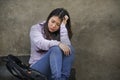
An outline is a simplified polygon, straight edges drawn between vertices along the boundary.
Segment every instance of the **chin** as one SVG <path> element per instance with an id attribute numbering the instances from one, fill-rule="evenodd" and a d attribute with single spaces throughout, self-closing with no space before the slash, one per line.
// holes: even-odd
<path id="1" fill-rule="evenodd" d="M 50 30 L 51 33 L 54 33 L 56 31 L 52 31 Z"/>

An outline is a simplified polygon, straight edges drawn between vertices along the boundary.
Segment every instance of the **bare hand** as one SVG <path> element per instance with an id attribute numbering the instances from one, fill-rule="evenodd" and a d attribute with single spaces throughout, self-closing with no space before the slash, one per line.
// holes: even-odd
<path id="1" fill-rule="evenodd" d="M 69 46 L 66 45 L 62 43 L 60 43 L 59 46 L 66 56 L 68 56 L 70 54 L 70 50 Z"/>
<path id="2" fill-rule="evenodd" d="M 63 19 L 63 22 L 66 26 L 67 22 L 67 21 L 69 18 L 66 14 Z"/>

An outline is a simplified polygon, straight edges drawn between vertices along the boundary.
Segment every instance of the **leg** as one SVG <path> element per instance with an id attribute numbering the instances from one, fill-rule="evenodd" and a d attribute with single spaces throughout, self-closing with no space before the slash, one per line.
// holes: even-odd
<path id="1" fill-rule="evenodd" d="M 61 77 L 62 61 L 62 54 L 63 54 L 61 50 L 58 46 L 55 46 L 51 48 L 50 61 L 50 65 L 52 74 L 52 78 L 56 80 L 60 79 Z"/>
<path id="2" fill-rule="evenodd" d="M 62 73 L 62 77 L 65 78 L 67 78 L 64 80 L 68 80 L 66 79 L 70 76 L 70 73 L 74 59 L 74 48 L 71 46 L 69 46 L 71 50 L 70 55 L 68 56 L 63 55 L 63 60 Z"/>
<path id="3" fill-rule="evenodd" d="M 31 66 L 31 68 L 32 68 L 38 71 L 47 76 L 49 76 L 50 72 L 51 72 L 50 69 L 50 65 L 49 61 L 50 51 L 46 52 L 48 53 L 45 53 L 43 57 L 41 58 L 43 59 L 38 60 L 36 63 Z"/>
<path id="4" fill-rule="evenodd" d="M 61 80 L 60 77 L 61 79 L 61 75 L 62 63 L 62 54 L 63 54 L 61 50 L 58 46 L 53 46 L 55 47 L 51 47 L 49 50 L 42 59 L 41 59 L 33 65 L 30 67 L 32 68 L 39 71 L 40 72 L 48 76 L 52 73 L 52 78 L 55 78 L 53 79 L 57 80 L 58 78 Z"/>

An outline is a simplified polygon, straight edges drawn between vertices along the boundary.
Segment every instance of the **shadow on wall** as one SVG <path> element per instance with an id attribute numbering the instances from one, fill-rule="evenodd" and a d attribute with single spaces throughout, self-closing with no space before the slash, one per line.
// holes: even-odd
<path id="1" fill-rule="evenodd" d="M 76 51 L 76 60 L 75 65 L 77 73 L 77 78 L 83 80 L 120 80 L 120 62 L 119 64 L 120 58 L 120 42 L 119 44 L 120 38 L 120 24 L 113 20 L 113 22 L 111 19 L 111 23 L 110 23 L 105 20 L 98 23 L 93 23 L 95 22 L 89 23 L 88 28 L 87 26 L 81 30 L 78 30 L 77 28 L 77 32 L 74 33 L 80 32 L 78 34 L 74 35 L 73 39 L 74 39 L 73 41 Z M 75 26 L 79 26 L 81 24 L 77 23 L 76 22 Z M 77 38 L 75 40 L 74 36 L 75 37 Z M 78 44 L 79 42 L 79 46 Z M 87 74 L 87 78 L 86 76 Z"/>

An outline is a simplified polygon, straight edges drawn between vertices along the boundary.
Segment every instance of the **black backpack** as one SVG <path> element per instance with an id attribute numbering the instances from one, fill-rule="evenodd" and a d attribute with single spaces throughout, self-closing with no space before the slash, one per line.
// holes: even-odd
<path id="1" fill-rule="evenodd" d="M 15 56 L 11 55 L 8 55 L 8 56 L 4 58 L 5 63 L 6 61 L 6 66 L 9 72 L 18 79 L 21 80 L 47 80 L 47 77 L 39 72 L 33 69 L 32 69 L 28 66 L 24 64 L 23 64 L 21 60 Z"/>

